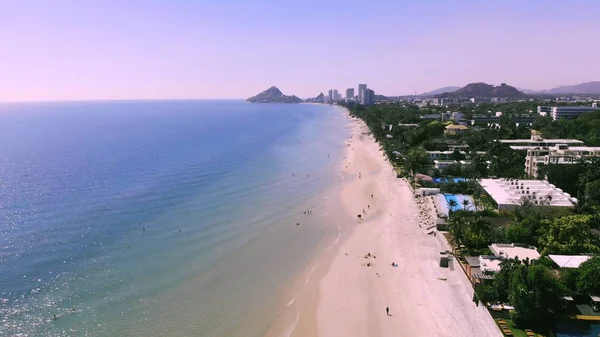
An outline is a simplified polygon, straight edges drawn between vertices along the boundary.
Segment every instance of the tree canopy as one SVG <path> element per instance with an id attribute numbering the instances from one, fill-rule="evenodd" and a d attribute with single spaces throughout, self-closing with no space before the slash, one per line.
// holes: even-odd
<path id="1" fill-rule="evenodd" d="M 598 241 L 596 237 L 590 234 L 590 215 L 569 215 L 553 219 L 543 220 L 541 225 L 544 227 L 544 232 L 539 238 L 538 243 L 542 249 L 542 254 L 564 254 L 569 255 L 587 253 L 600 253 L 600 249 L 598 245 Z"/>
<path id="2" fill-rule="evenodd" d="M 593 257 L 585 262 L 581 264 L 578 270 L 577 289 L 580 293 L 585 294 L 596 295 L 600 295 L 600 257 Z"/>

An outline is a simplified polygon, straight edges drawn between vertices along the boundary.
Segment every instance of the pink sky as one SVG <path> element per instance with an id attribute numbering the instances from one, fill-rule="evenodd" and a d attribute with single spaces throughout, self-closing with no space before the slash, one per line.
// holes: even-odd
<path id="1" fill-rule="evenodd" d="M 421 1 L 412 3 L 401 1 L 302 1 L 292 2 L 252 0 L 244 1 L 59 1 L 8 1 L 0 3 L 0 101 L 104 99 L 245 98 L 276 84 L 286 94 L 310 97 L 331 88 L 344 89 L 366 83 L 379 94 L 392 95 L 419 93 L 450 85 L 460 86 L 472 82 L 505 83 L 524 89 L 546 89 L 561 85 L 600 80 L 600 19 L 600 1 Z"/>

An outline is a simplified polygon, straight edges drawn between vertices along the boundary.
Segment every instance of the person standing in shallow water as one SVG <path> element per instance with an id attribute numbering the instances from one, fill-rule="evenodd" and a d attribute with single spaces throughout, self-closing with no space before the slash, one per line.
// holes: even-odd
<path id="1" fill-rule="evenodd" d="M 386 307 L 386 313 L 389 317 L 389 307 Z"/>

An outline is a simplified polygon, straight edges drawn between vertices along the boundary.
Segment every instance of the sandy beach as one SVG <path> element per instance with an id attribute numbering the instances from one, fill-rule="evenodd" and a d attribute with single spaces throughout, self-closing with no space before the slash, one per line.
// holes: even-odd
<path id="1" fill-rule="evenodd" d="M 427 229 L 419 227 L 419 208 L 406 181 L 397 178 L 378 145 L 367 133 L 368 129 L 362 121 L 355 120 L 353 128 L 353 136 L 349 143 L 344 168 L 345 183 L 340 195 L 342 203 L 348 214 L 354 218 L 365 209 L 364 220 L 356 221 L 343 234 L 332 254 L 327 268 L 318 279 L 318 295 L 316 299 L 316 331 L 318 336 L 502 336 L 485 308 L 476 306 L 472 301 L 473 291 L 465 275 L 459 267 L 455 270 L 439 267 L 439 252 L 448 249 L 441 236 L 427 235 Z M 387 306 L 390 310 L 389 315 L 385 314 Z"/>

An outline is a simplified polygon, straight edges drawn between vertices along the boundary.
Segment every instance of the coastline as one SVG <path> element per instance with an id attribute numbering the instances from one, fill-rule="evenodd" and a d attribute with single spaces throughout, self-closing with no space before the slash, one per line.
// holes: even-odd
<path id="1" fill-rule="evenodd" d="M 286 295 L 288 299 L 283 313 L 285 324 L 269 330 L 266 336 L 411 336 L 424 335 L 447 336 L 468 335 L 501 336 L 486 308 L 476 306 L 472 301 L 473 291 L 463 271 L 438 267 L 439 251 L 445 250 L 440 241 L 419 227 L 419 209 L 412 192 L 405 180 L 398 179 L 378 144 L 368 133 L 368 129 L 362 120 L 349 118 L 351 122 L 352 133 L 346 149 L 345 160 L 341 165 L 343 182 L 327 212 L 336 212 L 337 224 L 333 221 L 326 225 L 339 229 L 338 235 L 330 238 L 315 253 L 314 258 L 293 282 Z M 364 208 L 363 220 L 357 220 L 357 216 Z M 385 308 L 390 308 L 390 316 L 386 315 Z M 393 261 L 399 267 L 391 267 Z"/>

